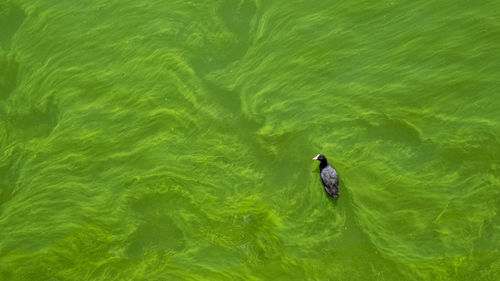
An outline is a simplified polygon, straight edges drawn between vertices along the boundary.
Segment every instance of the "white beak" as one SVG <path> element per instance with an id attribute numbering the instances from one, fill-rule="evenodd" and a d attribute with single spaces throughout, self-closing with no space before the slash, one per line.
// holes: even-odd
<path id="1" fill-rule="evenodd" d="M 312 159 L 313 160 L 318 160 L 318 158 L 320 154 L 317 155 L 317 156 Z"/>

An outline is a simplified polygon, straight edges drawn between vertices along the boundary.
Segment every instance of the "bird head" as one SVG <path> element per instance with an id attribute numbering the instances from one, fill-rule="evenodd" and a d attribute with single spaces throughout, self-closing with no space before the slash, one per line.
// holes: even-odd
<path id="1" fill-rule="evenodd" d="M 327 160 L 325 156 L 321 154 L 318 154 L 317 156 L 312 159 L 312 160 L 325 161 Z"/>

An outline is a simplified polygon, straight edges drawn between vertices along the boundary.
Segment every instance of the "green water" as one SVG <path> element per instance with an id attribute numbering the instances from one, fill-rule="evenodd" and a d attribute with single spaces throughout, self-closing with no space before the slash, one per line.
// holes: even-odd
<path id="1" fill-rule="evenodd" d="M 500 280 L 500 1 L 298 1 L 258 0 L 184 1 L 112 1 L 0 0 L 0 280 Z M 310 160 L 318 153 L 324 153 L 341 176 L 340 197 L 335 201 L 325 195 L 318 174 L 318 162 Z"/>

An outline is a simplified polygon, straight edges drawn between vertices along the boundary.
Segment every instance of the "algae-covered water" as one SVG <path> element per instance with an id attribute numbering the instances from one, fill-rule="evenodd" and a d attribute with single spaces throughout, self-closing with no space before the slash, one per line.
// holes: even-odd
<path id="1" fill-rule="evenodd" d="M 500 280 L 500 1 L 291 1 L 287 0 L 113 1 L 0 0 L 0 280 Z M 341 177 L 339 199 L 327 198 L 318 175 L 318 162 L 310 160 L 319 152 L 326 155 Z"/>

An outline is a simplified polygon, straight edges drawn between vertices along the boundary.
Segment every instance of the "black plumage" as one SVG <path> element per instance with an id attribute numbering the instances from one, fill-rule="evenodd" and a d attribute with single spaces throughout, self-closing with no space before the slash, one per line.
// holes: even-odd
<path id="1" fill-rule="evenodd" d="M 324 188 L 328 195 L 335 198 L 338 197 L 339 187 L 339 179 L 338 175 L 336 171 L 328 162 L 326 156 L 319 154 L 312 160 L 316 160 L 320 161 L 319 169 L 320 171 L 320 175 Z"/>

